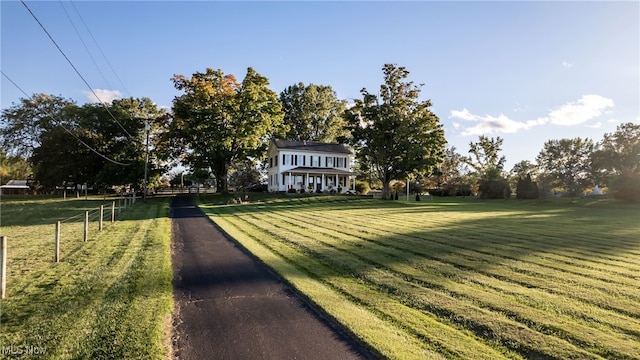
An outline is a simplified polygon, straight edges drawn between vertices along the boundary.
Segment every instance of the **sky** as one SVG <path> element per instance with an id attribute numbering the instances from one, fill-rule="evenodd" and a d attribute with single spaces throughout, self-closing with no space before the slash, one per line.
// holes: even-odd
<path id="1" fill-rule="evenodd" d="M 351 100 L 361 98 L 361 88 L 376 93 L 383 81 L 382 66 L 388 62 L 406 67 L 410 74 L 408 79 L 421 86 L 421 100 L 431 99 L 433 112 L 441 119 L 448 144 L 464 155 L 480 135 L 502 138 L 507 171 L 520 160 L 533 161 L 548 140 L 581 137 L 599 141 L 623 122 L 640 123 L 640 2 L 530 1 L 496 1 L 328 2 L 288 1 L 284 2 L 152 1 L 24 1 L 73 65 L 68 62 L 21 1 L 2 0 L 0 4 L 0 69 L 28 94 L 41 93 L 60 95 L 81 104 L 96 101 L 92 91 L 103 101 L 126 97 L 148 97 L 159 106 L 170 109 L 174 97 L 180 95 L 170 80 L 175 73 L 187 76 L 213 67 L 242 80 L 249 66 L 270 80 L 270 88 L 277 93 L 296 83 L 330 85 L 341 99 Z M 3 110 L 26 96 L 2 75 L 0 105 Z"/>

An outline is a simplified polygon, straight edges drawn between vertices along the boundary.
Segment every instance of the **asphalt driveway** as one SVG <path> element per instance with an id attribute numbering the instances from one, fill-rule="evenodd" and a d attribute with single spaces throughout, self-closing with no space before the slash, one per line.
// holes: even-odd
<path id="1" fill-rule="evenodd" d="M 330 322 L 325 319 L 295 292 L 292 288 L 260 262 L 248 254 L 236 243 L 224 235 L 192 202 L 189 196 L 177 196 L 171 203 L 172 234 L 175 300 L 173 345 L 175 358 L 184 360 L 207 359 L 364 359 L 373 357 Z"/>

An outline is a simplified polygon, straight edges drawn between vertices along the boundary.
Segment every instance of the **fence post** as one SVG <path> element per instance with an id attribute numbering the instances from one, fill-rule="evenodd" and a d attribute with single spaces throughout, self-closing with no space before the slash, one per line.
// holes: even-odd
<path id="1" fill-rule="evenodd" d="M 111 212 L 111 222 L 112 224 L 115 220 L 115 201 L 112 201 Z"/>
<path id="2" fill-rule="evenodd" d="M 99 216 L 99 231 L 102 231 L 103 229 L 103 221 L 104 209 L 104 205 L 100 205 Z"/>
<path id="3" fill-rule="evenodd" d="M 56 263 L 59 262 L 60 239 L 60 221 L 57 221 L 56 223 L 55 236 L 55 248 L 54 259 Z"/>
<path id="4" fill-rule="evenodd" d="M 0 298 L 4 299 L 6 296 L 6 278 L 7 274 L 6 270 L 7 264 L 6 266 L 7 258 L 7 237 L 3 235 L 0 239 Z"/>
<path id="5" fill-rule="evenodd" d="M 89 225 L 89 211 L 85 211 L 84 225 L 84 229 L 83 234 L 84 232 L 83 240 L 85 243 L 88 239 Z"/>

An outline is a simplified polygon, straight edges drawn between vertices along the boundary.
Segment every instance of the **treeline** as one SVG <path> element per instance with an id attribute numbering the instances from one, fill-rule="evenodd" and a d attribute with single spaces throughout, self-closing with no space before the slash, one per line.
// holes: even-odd
<path id="1" fill-rule="evenodd" d="M 461 155 L 452 147 L 447 147 L 441 120 L 431 111 L 431 100 L 418 100 L 422 87 L 408 80 L 409 70 L 391 63 L 383 66 L 383 83 L 373 93 L 364 88 L 352 105 L 338 98 L 331 86 L 299 83 L 288 87 L 278 94 L 269 89 L 269 80 L 250 67 L 241 81 L 231 74 L 211 69 L 190 76 L 176 75 L 172 78 L 173 86 L 182 93 L 174 98 L 171 111 L 160 109 L 148 98 L 115 100 L 109 104 L 77 104 L 72 100 L 40 93 L 2 110 L 0 129 L 3 182 L 13 177 L 29 175 L 34 185 L 42 191 L 50 191 L 60 186 L 89 183 L 95 188 L 107 190 L 120 186 L 141 190 L 146 166 L 149 187 L 183 183 L 185 179 L 162 179 L 162 175 L 179 163 L 189 169 L 188 179 L 199 182 L 211 179 L 220 193 L 228 191 L 229 185 L 242 186 L 259 180 L 268 143 L 272 138 L 343 143 L 351 146 L 356 154 L 359 179 L 382 189 L 384 198 L 392 198 L 394 180 L 414 179 L 415 191 L 430 189 L 441 194 L 478 194 L 490 198 L 510 196 L 513 191 L 522 199 L 559 192 L 576 195 L 597 184 L 625 199 L 638 200 L 640 171 L 640 125 L 630 123 L 620 125 L 615 133 L 606 134 L 600 142 L 579 138 L 547 141 L 534 163 L 522 161 L 509 171 L 504 168 L 505 158 L 501 153 L 502 139 L 481 136 L 477 142 L 472 142 L 466 156 Z"/>

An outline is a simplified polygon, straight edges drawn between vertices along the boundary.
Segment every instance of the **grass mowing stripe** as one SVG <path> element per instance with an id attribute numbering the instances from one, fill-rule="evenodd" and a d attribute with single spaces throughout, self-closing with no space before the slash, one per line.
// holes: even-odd
<path id="1" fill-rule="evenodd" d="M 555 293 L 570 295 L 575 298 L 593 303 L 608 309 L 613 309 L 636 317 L 640 309 L 634 301 L 627 298 L 627 296 L 637 298 L 638 287 L 621 287 L 580 277 L 571 277 L 561 273 L 554 276 L 543 268 L 536 267 L 532 270 L 532 265 L 518 259 L 504 259 L 495 255 L 460 246 L 432 238 L 422 238 L 396 233 L 392 233 L 374 226 L 370 225 L 368 230 L 355 231 L 353 227 L 349 228 L 349 232 L 373 241 L 371 234 L 383 234 L 387 238 L 393 238 L 393 243 L 384 241 L 383 245 L 396 247 L 408 251 L 416 251 L 424 255 L 440 261 L 451 263 L 466 270 L 479 271 L 491 276 L 496 276 L 504 280 L 514 281 L 520 285 L 540 287 Z M 328 219 L 324 221 L 334 224 L 338 228 L 345 228 L 349 225 L 341 224 L 335 220 Z M 566 286 L 565 280 L 572 280 L 571 288 Z M 460 255 L 467 255 L 463 259 Z M 500 264 L 500 268 L 493 265 Z M 529 279 L 529 283 L 522 279 Z M 576 278 L 583 281 L 575 281 Z M 299 219 L 300 214 L 296 214 Z"/>
<path id="2" fill-rule="evenodd" d="M 289 233 L 281 233 L 281 241 L 292 241 L 313 253 L 314 257 L 323 259 L 331 268 L 343 269 L 342 274 L 357 274 L 372 284 L 389 289 L 397 289 L 407 283 L 402 278 L 387 274 L 386 279 L 382 270 L 370 266 L 368 262 L 364 262 L 342 251 L 329 247 L 320 244 L 313 239 L 305 236 L 299 236 Z M 492 335 L 503 338 L 503 344 L 509 344 L 513 333 L 519 333 L 521 337 L 517 339 L 517 343 L 550 343 L 554 345 L 549 349 L 543 349 L 530 347 L 526 348 L 527 356 L 534 354 L 545 354 L 541 351 L 553 349 L 554 353 L 560 353 L 567 358 L 579 357 L 584 358 L 598 358 L 561 340 L 529 330 L 524 326 L 506 318 L 499 319 L 501 331 Z M 472 324 L 469 328 L 473 330 L 476 327 L 486 325 L 460 314 L 465 312 L 486 315 L 492 313 L 480 309 L 468 303 L 431 289 L 422 289 L 432 301 L 437 298 L 442 298 L 440 305 L 445 307 L 436 310 L 441 312 L 445 309 L 450 310 L 452 305 L 464 310 L 457 315 L 464 317 L 465 321 Z M 409 320 L 416 317 L 416 312 L 407 311 L 398 315 L 397 319 L 402 319 L 407 327 Z M 456 343 L 456 339 L 448 339 L 451 341 L 443 345 L 448 348 Z M 393 311 L 376 303 L 376 308 L 384 307 L 387 311 Z M 472 358 L 467 354 L 464 358 Z M 395 303 L 401 304 L 400 300 Z M 469 344 L 462 342 L 465 346 Z M 278 231 L 273 229 L 269 231 Z"/>
<path id="3" fill-rule="evenodd" d="M 279 228 L 281 241 L 296 240 L 289 244 L 311 259 L 328 254 L 342 265 L 350 256 L 370 265 L 356 275 L 370 291 L 382 291 L 400 301 L 412 299 L 416 309 L 421 309 L 420 297 L 423 290 L 415 290 L 410 285 L 440 293 L 426 295 L 426 309 L 433 311 L 431 302 L 438 302 L 448 294 L 459 301 L 460 310 L 472 303 L 491 314 L 501 314 L 516 322 L 522 322 L 540 331 L 569 339 L 581 348 L 609 357 L 622 358 L 637 358 L 637 346 L 628 339 L 637 339 L 639 318 L 620 308 L 621 303 L 634 304 L 638 286 L 633 286 L 638 275 L 634 272 L 640 252 L 637 235 L 639 228 L 632 220 L 639 209 L 621 206 L 616 203 L 588 202 L 608 211 L 595 217 L 596 212 L 581 205 L 572 205 L 567 209 L 548 202 L 534 203 L 534 211 L 523 209 L 522 202 L 474 202 L 419 204 L 328 198 L 299 199 L 291 198 L 277 198 L 263 203 L 229 207 L 237 222 L 243 218 L 271 222 Z M 590 326 L 585 333 L 596 338 L 590 342 L 583 342 L 572 327 Z M 515 337 L 501 341 L 511 341 L 514 348 L 521 346 L 521 353 L 526 355 L 529 345 L 523 346 Z M 445 305 L 452 302 L 448 299 L 442 301 L 442 319 L 456 316 L 455 311 L 447 315 Z M 553 345 L 542 351 L 530 353 L 526 356 L 554 353 Z M 617 295 L 608 297 L 607 290 L 620 288 Z M 543 218 L 544 226 L 533 227 L 533 222 Z M 421 268 L 435 263 L 425 275 Z M 480 331 L 492 332 L 478 322 Z M 321 258 L 324 263 L 335 265 L 331 259 Z M 571 227 L 577 223 L 581 227 L 572 233 Z M 532 242 L 534 236 L 541 238 L 540 244 Z M 556 320 L 544 311 L 559 315 Z M 341 279 L 331 278 L 337 287 Z M 536 323 L 529 320 L 540 313 Z M 568 284 L 562 280 L 573 275 Z M 278 223 L 274 217 L 286 220 Z M 606 226 L 595 226 L 600 221 Z M 599 243 L 606 237 L 608 243 Z M 615 341 L 621 338 L 620 347 Z M 432 214 L 424 214 L 426 208 Z"/>
<path id="4" fill-rule="evenodd" d="M 562 304 L 562 308 L 554 307 L 556 313 L 567 313 L 572 316 L 578 315 L 583 318 L 588 314 L 598 313 L 598 320 L 594 324 L 594 317 L 590 318 L 587 323 L 591 326 L 599 324 L 604 321 L 613 327 L 631 334 L 637 334 L 640 324 L 637 319 L 622 316 L 614 312 L 585 304 L 580 304 L 580 306 L 572 306 L 574 302 L 566 302 L 564 297 L 548 293 L 526 286 L 520 286 L 475 272 L 473 278 L 468 277 L 469 271 L 463 270 L 446 263 L 422 260 L 428 255 L 419 251 L 413 251 L 419 258 L 414 260 L 408 259 L 408 261 L 416 261 L 415 267 L 419 267 L 423 271 L 430 271 L 432 277 L 437 279 L 441 277 L 448 278 L 457 278 L 470 280 L 485 286 L 487 282 L 492 282 L 493 287 L 498 287 L 499 291 L 506 292 L 508 288 L 516 297 L 521 298 L 525 297 L 531 299 L 530 292 L 536 291 L 535 299 L 542 296 L 549 300 L 541 302 L 532 302 L 534 304 L 542 303 L 541 309 L 548 311 L 549 307 L 543 305 L 549 303 Z M 352 239 L 360 239 L 336 230 L 314 228 L 314 231 L 322 232 L 343 240 Z M 369 242 L 363 246 L 367 249 L 375 250 L 381 252 L 390 251 L 390 247 L 386 246 L 381 246 L 375 243 Z M 302 227 L 315 227 L 310 223 L 297 223 L 295 228 Z M 395 252 L 395 256 L 401 257 L 402 253 Z M 616 319 L 616 321 L 609 323 L 609 319 Z M 565 310 L 565 306 L 570 306 L 570 309 Z M 297 221 L 301 217 L 296 217 Z"/>
<path id="5" fill-rule="evenodd" d="M 572 320 L 572 316 L 567 316 L 557 312 L 553 315 L 548 313 L 549 309 L 538 310 L 528 305 L 524 305 L 513 295 L 492 289 L 483 289 L 483 284 L 477 284 L 482 287 L 452 281 L 451 278 L 465 277 L 462 271 L 455 271 L 452 277 L 441 274 L 426 273 L 415 267 L 393 262 L 387 264 L 389 259 L 401 259 L 404 254 L 387 247 L 378 247 L 373 244 L 358 246 L 359 241 L 345 234 L 337 233 L 333 230 L 323 228 L 315 224 L 303 222 L 292 218 L 283 219 L 279 214 L 270 214 L 267 216 L 277 218 L 281 221 L 286 221 L 291 224 L 290 231 L 303 235 L 311 236 L 317 240 L 371 262 L 397 272 L 402 277 L 409 276 L 423 283 L 428 283 L 439 288 L 448 290 L 479 302 L 498 311 L 512 314 L 529 325 L 539 328 L 547 328 L 546 333 L 565 332 L 568 337 L 572 338 L 581 345 L 589 344 L 593 342 L 595 328 L 599 328 L 604 334 L 599 341 L 605 344 L 616 344 L 616 347 L 632 353 L 636 352 L 640 353 L 639 343 L 635 341 L 628 342 L 628 331 L 615 337 L 606 335 L 612 329 L 604 329 L 601 323 L 592 321 L 582 325 Z M 625 318 L 627 326 L 637 325 L 635 319 Z M 605 356 L 615 355 L 615 357 L 625 356 L 617 353 L 602 353 Z M 303 233 L 301 229 L 309 230 L 310 234 Z M 331 240 L 320 238 L 324 235 L 328 236 Z M 389 255 L 379 259 L 380 254 Z M 596 350 L 600 351 L 598 346 L 593 346 Z"/>
<path id="6" fill-rule="evenodd" d="M 481 230 L 459 230 L 456 232 L 464 238 L 473 241 L 459 242 L 460 246 L 466 245 L 469 243 L 474 246 L 478 242 L 482 242 L 485 249 L 485 253 L 488 253 L 488 244 L 497 244 L 501 248 L 491 249 L 500 251 L 504 248 L 509 248 L 511 247 L 510 243 L 513 242 L 513 238 L 504 236 L 503 237 L 501 228 L 496 228 L 499 230 L 492 229 L 492 232 L 484 232 Z M 406 231 L 415 229 L 417 228 L 423 230 L 423 228 L 415 225 L 415 222 L 402 219 L 400 220 L 397 219 L 388 221 L 387 223 L 394 223 L 394 228 L 402 229 Z M 576 274 L 581 274 L 581 269 L 572 270 Z M 541 250 L 536 248 L 535 248 L 530 249 L 537 253 Z M 628 274 L 634 276 L 635 272 L 625 272 Z M 549 266 L 550 262 L 546 262 L 543 266 Z M 506 240 L 510 242 L 505 245 L 505 241 L 498 241 L 500 240 Z M 555 264 L 552 266 L 559 266 L 562 264 Z M 518 253 L 512 251 L 512 252 L 515 256 Z M 581 246 L 585 245 L 583 240 Z M 555 246 L 558 247 L 557 240 Z M 543 254 L 547 254 L 546 250 Z M 620 270 L 619 271 L 624 272 L 624 270 Z"/>
<path id="7" fill-rule="evenodd" d="M 280 252 L 270 248 L 262 243 L 263 239 L 259 240 L 251 236 L 251 232 L 240 228 L 231 219 L 216 216 L 214 219 L 221 228 L 269 266 L 284 277 L 290 283 L 357 336 L 386 357 L 398 359 L 445 359 L 441 355 L 427 348 L 418 340 L 408 335 L 393 325 L 382 320 L 368 310 L 350 301 L 340 294 L 316 279 L 310 278 L 308 273 L 292 263 L 291 258 L 302 256 L 293 249 L 286 250 L 280 247 Z"/>
<path id="8" fill-rule="evenodd" d="M 571 280 L 572 297 L 578 294 L 581 299 L 588 299 L 601 306 L 617 310 L 635 317 L 639 317 L 640 309 L 636 302 L 627 297 L 637 298 L 638 287 L 620 287 L 577 275 L 571 275 L 551 269 L 546 268 L 509 256 L 492 254 L 467 245 L 458 245 L 440 240 L 435 237 L 420 237 L 390 232 L 374 224 L 370 224 L 368 234 L 375 233 L 382 234 L 387 238 L 393 238 L 396 245 L 407 244 L 406 249 L 410 251 L 415 248 L 428 245 L 433 251 L 453 254 L 446 257 L 440 257 L 442 261 L 455 263 L 468 269 L 489 272 L 493 270 L 487 266 L 493 264 L 500 264 L 513 272 L 515 277 L 522 275 L 531 275 L 531 278 L 536 279 L 537 286 L 544 287 L 551 291 L 562 292 L 567 285 L 556 286 Z M 551 281 L 549 287 L 538 280 L 546 277 L 547 282 Z M 461 258 L 459 254 L 466 254 L 467 258 Z M 425 240 L 430 243 L 425 244 Z"/>
<path id="9" fill-rule="evenodd" d="M 106 227 L 103 232 L 96 234 L 95 240 L 84 243 L 79 240 L 76 252 L 63 258 L 62 262 L 55 264 L 48 259 L 40 259 L 38 277 L 18 277 L 11 279 L 16 283 L 31 283 L 19 292 L 15 292 L 2 302 L 2 330 L 0 340 L 3 346 L 35 346 L 46 349 L 46 357 L 53 359 L 83 358 L 94 344 L 89 344 L 87 337 L 99 328 L 96 324 L 104 309 L 124 299 L 106 296 L 110 289 L 118 288 L 118 281 L 135 282 L 135 278 L 121 275 L 129 272 L 134 264 L 145 265 L 139 268 L 144 273 L 153 275 L 139 278 L 139 285 L 129 287 L 128 296 L 135 299 L 125 305 L 132 309 L 130 313 L 121 314 L 109 331 L 125 332 L 124 338 L 132 339 L 123 345 L 111 343 L 107 346 L 134 355 L 130 350 L 136 347 L 144 350 L 136 356 L 125 356 L 125 358 L 150 358 L 161 359 L 168 355 L 163 344 L 163 321 L 171 312 L 172 298 L 169 237 L 154 230 L 165 228 L 169 221 L 166 216 L 167 202 L 154 201 L 154 203 L 137 207 L 115 226 Z M 156 292 L 144 300 L 142 306 L 135 307 L 135 302 L 143 296 L 144 283 L 154 284 L 149 279 L 158 278 Z M 156 248 L 142 249 L 145 242 L 156 244 Z M 153 263 L 141 259 L 152 259 Z M 110 358 L 123 358 L 121 355 Z M 131 324 L 127 330 L 126 323 Z M 41 225 L 33 225 L 36 229 Z"/>
<path id="10" fill-rule="evenodd" d="M 586 326 L 572 321 L 570 317 L 549 314 L 545 311 L 540 311 L 515 301 L 509 296 L 491 291 L 485 291 L 481 288 L 445 279 L 437 282 L 438 288 L 448 290 L 480 303 L 484 306 L 511 315 L 509 317 L 547 334 L 565 333 L 560 337 L 587 348 L 603 356 L 611 356 L 623 359 L 625 352 L 632 353 L 636 352 L 640 353 L 640 346 L 636 341 L 629 342 L 626 334 L 619 336 L 610 336 L 611 329 L 596 331 L 593 326 Z M 390 256 L 380 257 L 379 254 L 386 253 L 396 259 L 402 254 L 390 254 L 383 249 L 372 249 L 368 246 L 359 247 L 355 246 L 340 246 L 349 241 L 343 237 L 332 236 L 333 241 L 321 238 L 321 234 L 325 234 L 331 230 L 324 231 L 316 226 L 309 224 L 304 228 L 294 219 L 285 219 L 279 218 L 278 222 L 287 221 L 294 225 L 288 230 L 304 236 L 310 236 L 326 245 L 334 247 L 345 253 L 350 253 L 359 258 L 373 263 L 377 266 L 387 267 L 400 275 L 399 279 L 406 280 L 408 275 L 419 281 L 434 284 L 432 280 L 412 267 L 390 262 Z M 599 339 L 603 344 L 593 344 L 593 338 Z M 306 234 L 299 229 L 311 230 L 311 234 Z M 279 216 L 276 214 L 269 214 L 270 219 Z M 616 348 L 621 349 L 622 353 L 617 353 Z M 616 345 L 612 350 L 611 345 Z"/>

